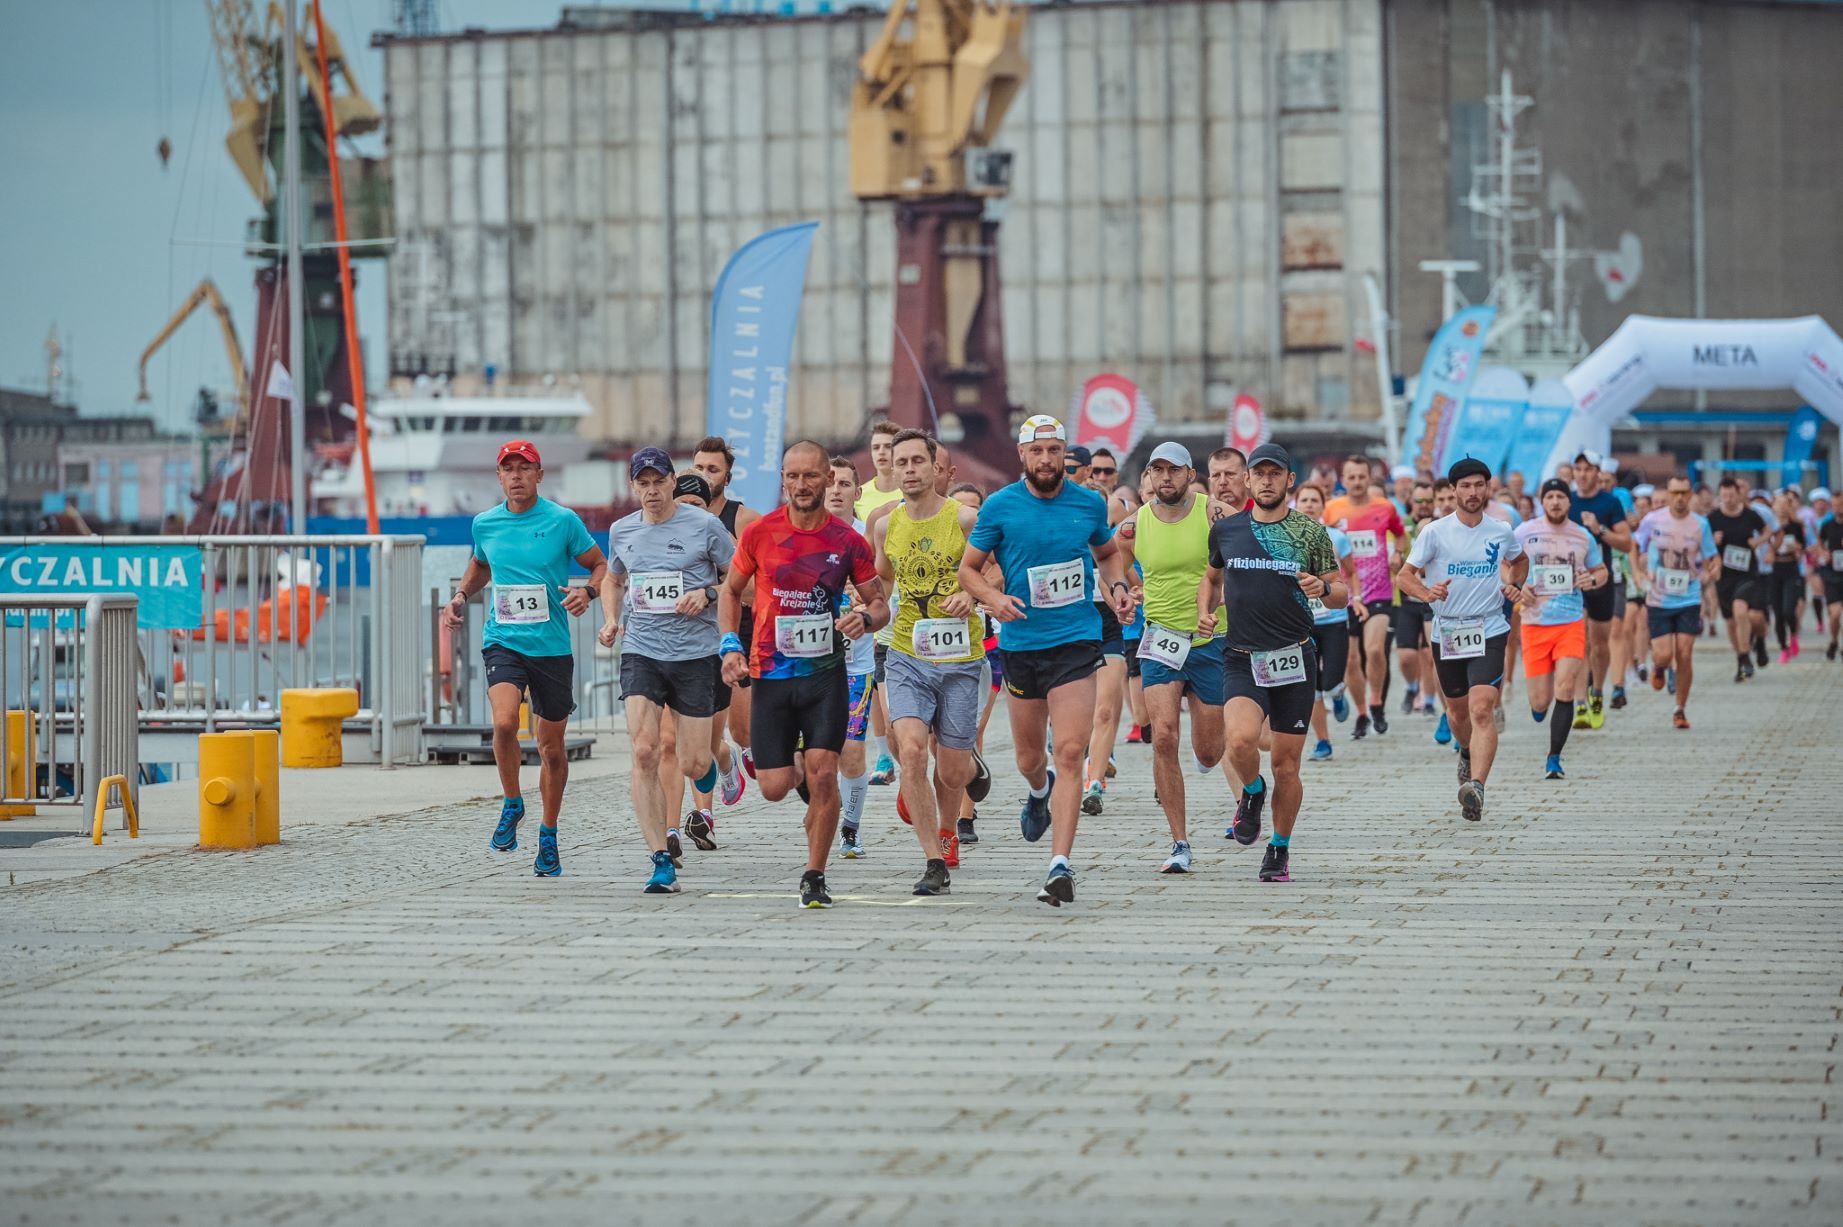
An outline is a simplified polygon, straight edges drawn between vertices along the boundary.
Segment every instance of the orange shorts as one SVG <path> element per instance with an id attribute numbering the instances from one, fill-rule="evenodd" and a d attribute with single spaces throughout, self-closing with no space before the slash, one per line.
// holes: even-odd
<path id="1" fill-rule="evenodd" d="M 1537 625 L 1524 622 L 1521 627 L 1521 641 L 1526 678 L 1544 676 L 1553 673 L 1556 661 L 1566 658 L 1584 659 L 1586 644 L 1585 619 L 1557 625 Z"/>

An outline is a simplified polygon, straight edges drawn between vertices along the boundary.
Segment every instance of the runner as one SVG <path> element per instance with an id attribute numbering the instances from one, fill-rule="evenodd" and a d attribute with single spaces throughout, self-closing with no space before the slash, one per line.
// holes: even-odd
<path id="1" fill-rule="evenodd" d="M 1047 415 L 1033 415 L 1022 424 L 1018 438 L 1024 478 L 991 495 L 982 509 L 960 566 L 960 583 L 999 623 L 1017 766 L 1031 789 L 1019 819 L 1025 840 L 1034 843 L 1053 828 L 1051 865 L 1037 899 L 1056 907 L 1074 900 L 1074 874 L 1069 861 L 1079 820 L 1080 769 L 1092 733 L 1101 626 L 1089 596 L 1097 563 L 1118 615 L 1131 616 L 1131 595 L 1107 521 L 1106 502 L 1097 493 L 1069 482 L 1064 470 L 1066 436 L 1062 423 Z M 982 568 L 995 557 L 1003 573 L 1003 589 L 987 581 Z M 1054 727 L 1054 770 L 1045 762 L 1045 738 Z"/>
<path id="2" fill-rule="evenodd" d="M 716 789 L 719 773 L 710 730 L 721 682 L 715 602 L 716 586 L 733 557 L 736 545 L 719 520 L 703 510 L 675 502 L 672 460 L 664 450 L 647 446 L 630 458 L 630 482 L 641 508 L 617 520 L 609 529 L 607 574 L 599 587 L 604 620 L 598 638 L 608 648 L 624 635 L 620 660 L 620 685 L 632 755 L 631 789 L 636 818 L 653 862 L 645 893 L 675 893 L 682 854 L 667 793 L 661 784 L 662 714 L 670 708 L 675 720 L 675 771 L 704 794 Z"/>
<path id="3" fill-rule="evenodd" d="M 1474 822 L 1482 819 L 1486 785 L 1499 740 L 1494 718 L 1505 666 L 1505 650 L 1510 630 L 1504 603 L 1521 601 L 1529 563 L 1511 527 L 1486 512 L 1491 469 L 1481 461 L 1467 457 L 1455 463 L 1447 473 L 1458 499 L 1458 511 L 1429 525 L 1419 534 L 1398 577 L 1403 593 L 1432 604 L 1435 616 L 1432 648 L 1436 672 L 1459 750 L 1459 799 L 1463 818 Z"/>
<path id="4" fill-rule="evenodd" d="M 1437 684 L 1433 671 L 1427 629 L 1432 616 L 1431 608 L 1423 602 L 1405 596 L 1397 591 L 1393 610 L 1394 634 L 1398 665 L 1404 681 L 1403 714 L 1412 714 L 1417 710 L 1431 715 L 1436 707 Z M 1434 484 L 1430 481 L 1415 481 L 1410 489 L 1405 520 L 1410 548 L 1419 532 L 1436 518 Z"/>
<path id="5" fill-rule="evenodd" d="M 1772 538 L 1765 519 L 1745 502 L 1745 484 L 1734 475 L 1724 475 L 1718 484 L 1719 504 L 1705 516 L 1715 545 L 1720 552 L 1720 572 L 1716 583 L 1717 607 L 1727 622 L 1731 645 L 1737 656 L 1735 683 L 1740 683 L 1755 675 L 1755 658 L 1752 651 L 1754 611 L 1767 609 L 1767 595 L 1760 576 L 1756 548 L 1769 544 Z"/>
<path id="6" fill-rule="evenodd" d="M 845 742 L 839 765 L 841 801 L 841 854 L 847 859 L 860 859 L 866 855 L 861 832 L 862 815 L 870 780 L 866 749 L 875 684 L 874 638 L 868 635 L 848 640 L 846 664 L 849 708 Z M 827 510 L 863 536 L 867 532 L 863 522 L 855 518 L 855 505 L 861 494 L 858 472 L 852 460 L 836 455 L 829 460 L 829 482 L 825 499 Z"/>
<path id="7" fill-rule="evenodd" d="M 913 888 L 914 896 L 938 896 L 950 892 L 949 862 L 957 863 L 957 833 L 943 824 L 957 819 L 972 776 L 986 669 L 980 621 L 971 596 L 961 589 L 958 572 L 977 513 L 937 490 L 938 446 L 924 431 L 904 430 L 894 437 L 894 465 L 904 498 L 873 530 L 878 572 L 901 596 L 892 648 L 887 660 L 887 702 L 898 759 L 900 798 L 924 852 L 924 872 Z M 931 742 L 935 767 L 928 768 Z"/>
<path id="8" fill-rule="evenodd" d="M 1797 503 L 1790 493 L 1782 491 L 1774 500 L 1774 511 L 1780 522 L 1780 529 L 1775 539 L 1769 580 L 1770 590 L 1769 604 L 1772 611 L 1775 634 L 1780 647 L 1779 663 L 1785 664 L 1800 654 L 1799 633 L 1803 609 L 1803 556 L 1811 538 L 1798 514 Z"/>
<path id="9" fill-rule="evenodd" d="M 878 509 L 897 503 L 902 497 L 899 483 L 893 469 L 893 440 L 902 428 L 888 418 L 876 420 L 871 427 L 869 449 L 875 476 L 863 489 L 857 502 L 855 519 L 869 525 L 874 524 Z M 893 625 L 885 625 L 875 636 L 875 688 L 872 693 L 871 742 L 878 758 L 869 781 L 871 785 L 886 786 L 896 781 L 896 766 L 888 742 L 889 730 L 886 697 L 882 690 L 886 677 L 885 665 L 894 630 Z M 900 592 L 889 593 L 892 609 L 900 599 Z"/>
<path id="10" fill-rule="evenodd" d="M 493 750 L 503 792 L 501 814 L 489 846 L 495 851 L 517 850 L 517 825 L 526 814 L 520 782 L 519 708 L 528 693 L 541 763 L 539 783 L 543 811 L 534 873 L 545 878 L 562 875 L 556 825 L 569 773 L 564 737 L 567 719 L 574 708 L 572 647 L 566 615 L 577 617 L 587 610 L 607 571 L 604 556 L 575 512 L 539 496 L 544 471 L 537 448 L 527 440 L 513 440 L 500 447 L 495 464 L 504 502 L 472 518 L 472 550 L 460 585 L 444 609 L 443 625 L 450 633 L 464 629 L 463 604 L 490 583 L 493 590 L 484 632 L 482 656 L 493 720 Z M 571 561 L 590 571 L 586 585 L 569 584 Z"/>
<path id="11" fill-rule="evenodd" d="M 1254 449 L 1247 467 L 1255 508 L 1217 520 L 1209 532 L 1209 566 L 1196 598 L 1199 634 L 1213 635 L 1221 624 L 1226 629 L 1224 676 L 1226 738 L 1236 774 L 1247 783 L 1240 791 L 1231 832 L 1238 845 L 1249 846 L 1259 837 L 1268 784 L 1260 774 L 1260 744 L 1264 724 L 1272 727 L 1273 833 L 1258 874 L 1260 882 L 1290 882 L 1290 840 L 1302 801 L 1300 759 L 1318 683 L 1316 655 L 1311 646 L 1313 619 L 1309 601 L 1317 599 L 1330 609 L 1341 608 L 1349 599 L 1329 535 L 1323 526 L 1286 507 L 1294 476 L 1288 453 L 1270 442 Z M 1226 595 L 1225 626 L 1216 614 Z M 1224 584 L 1225 571 L 1234 570 L 1234 581 Z"/>
<path id="12" fill-rule="evenodd" d="M 977 805 L 989 791 L 990 777 L 983 769 L 983 751 L 987 728 L 1003 688 L 1002 663 L 997 646 L 997 627 L 982 611 L 980 615 L 985 653 L 984 700 L 979 720 L 974 754 L 975 778 L 965 792 L 956 826 L 956 843 L 961 849 L 979 843 L 976 827 L 978 816 Z M 951 485 L 948 495 L 977 514 L 985 500 L 983 489 L 972 483 L 959 482 Z M 989 566 L 988 570 L 994 578 L 997 573 L 996 566 Z"/>
<path id="13" fill-rule="evenodd" d="M 1575 457 L 1574 472 L 1577 493 L 1571 495 L 1569 518 L 1583 527 L 1601 547 L 1603 555 L 1628 549 L 1633 541 L 1624 523 L 1626 508 L 1610 490 L 1612 479 L 1598 453 L 1584 450 Z M 1583 592 L 1587 634 L 1588 692 L 1584 708 L 1577 707 L 1573 726 L 1578 729 L 1600 729 L 1605 725 L 1605 691 L 1611 666 L 1611 630 L 1619 606 L 1612 586 L 1603 586 Z"/>
<path id="14" fill-rule="evenodd" d="M 1540 490 L 1542 516 L 1517 527 L 1515 539 L 1528 559 L 1530 581 L 1524 592 L 1520 634 L 1531 715 L 1540 724 L 1553 708 L 1545 773 L 1548 779 L 1564 779 L 1561 756 L 1574 721 L 1575 703 L 1581 696 L 1587 636 L 1583 594 L 1607 585 L 1608 573 L 1600 547 L 1583 526 L 1570 520 L 1571 493 L 1567 482 L 1551 479 Z M 1614 605 L 1623 614 L 1623 600 Z"/>
<path id="15" fill-rule="evenodd" d="M 856 639 L 888 621 L 889 614 L 869 543 L 823 507 L 830 462 L 820 445 L 803 439 L 787 449 L 781 462 L 785 504 L 754 522 L 742 535 L 728 578 L 720 589 L 719 619 L 725 680 L 735 686 L 747 670 L 756 678 L 751 694 L 755 727 L 762 731 L 756 746 L 757 779 L 764 799 L 774 802 L 803 787 L 806 801 L 807 867 L 801 881 L 801 907 L 831 907 L 824 873 L 840 816 L 837 770 L 849 723 L 849 689 L 841 637 Z M 738 636 L 744 589 L 753 585 L 757 613 L 753 654 L 746 652 Z M 856 584 L 863 603 L 843 610 L 846 583 Z M 796 746 L 803 746 L 802 763 L 795 764 Z"/>
<path id="16" fill-rule="evenodd" d="M 1322 600 L 1314 599 L 1308 602 L 1313 614 L 1312 642 L 1318 661 L 1317 691 L 1310 719 L 1317 743 L 1310 757 L 1315 761 L 1325 761 L 1334 757 L 1326 717 L 1327 704 L 1340 724 L 1348 718 L 1349 707 L 1344 678 L 1350 647 L 1350 628 L 1346 612 L 1329 607 Z M 1298 486 L 1295 496 L 1295 511 L 1321 525 L 1325 501 L 1322 491 L 1315 485 Z M 1355 572 L 1349 561 L 1350 549 L 1347 535 L 1340 529 L 1327 529 L 1347 592 L 1356 585 Z M 1431 503 L 1431 488 L 1419 487 L 1427 490 L 1429 507 Z"/>
<path id="17" fill-rule="evenodd" d="M 1649 675 L 1650 648 L 1646 609 L 1646 591 L 1634 565 L 1635 545 L 1620 553 L 1616 560 L 1626 576 L 1626 608 L 1622 623 L 1627 646 L 1627 658 L 1633 662 L 1633 668 L 1639 683 L 1647 683 Z M 1654 486 L 1642 483 L 1632 488 L 1633 508 L 1626 520 L 1635 540 L 1638 526 L 1653 508 Z"/>
<path id="18" fill-rule="evenodd" d="M 1676 702 L 1672 724 L 1681 731 L 1691 728 L 1685 712 L 1693 680 L 1694 645 L 1701 632 L 1702 585 L 1717 575 L 1720 558 L 1708 519 L 1691 512 L 1692 485 L 1686 477 L 1672 477 L 1666 485 L 1666 507 L 1652 511 L 1641 523 L 1638 534 L 1637 572 L 1647 590 L 1647 615 L 1654 656 L 1651 686 L 1656 691 L 1673 685 Z M 1668 675 L 1674 669 L 1674 683 Z"/>
<path id="19" fill-rule="evenodd" d="M 1830 489 L 1818 486 L 1809 493 L 1806 514 L 1810 537 L 1813 543 L 1810 553 L 1808 584 L 1811 600 L 1815 613 L 1816 629 L 1822 634 L 1828 622 L 1834 624 L 1835 611 L 1826 586 L 1825 577 L 1829 556 L 1823 551 L 1820 536 L 1821 526 L 1832 517 L 1832 499 Z"/>
<path id="20" fill-rule="evenodd" d="M 1095 817 L 1103 812 L 1103 795 L 1109 779 L 1115 774 L 1113 755 L 1127 679 L 1125 634 L 1121 619 L 1117 617 L 1107 594 L 1101 591 L 1098 576 L 1092 598 L 1101 621 L 1102 664 L 1096 673 L 1096 699 L 1093 718 L 1093 729 L 1084 766 L 1085 785 L 1081 805 L 1081 813 Z M 1092 482 L 1092 456 L 1087 448 L 1079 446 L 1070 448 L 1063 464 L 1066 480 L 1097 491 L 1105 501 L 1109 527 L 1114 529 L 1124 518 L 1124 508 L 1114 502 Z M 1127 581 L 1130 588 L 1132 579 L 1129 571 Z"/>
<path id="21" fill-rule="evenodd" d="M 1392 632 L 1394 560 L 1390 557 L 1391 540 L 1406 550 L 1407 532 L 1392 503 L 1371 489 L 1372 470 L 1368 457 L 1352 454 L 1343 464 L 1344 496 L 1332 500 L 1325 509 L 1325 524 L 1342 529 L 1349 538 L 1354 569 L 1361 585 L 1351 601 L 1363 686 L 1352 686 L 1360 705 L 1364 700 L 1363 687 L 1367 688 L 1368 714 L 1360 712 L 1352 734 L 1354 740 L 1364 738 L 1372 727 L 1379 736 L 1387 733 L 1386 704 L 1389 681 L 1388 641 Z"/>
<path id="22" fill-rule="evenodd" d="M 1826 489 L 1820 488 L 1812 493 L 1813 510 L 1824 509 L 1815 535 L 1820 556 L 1818 572 L 1823 588 L 1823 596 L 1828 608 L 1828 643 L 1826 659 L 1834 662 L 1839 656 L 1839 630 L 1843 623 L 1843 517 L 1838 516 Z"/>
<path id="23" fill-rule="evenodd" d="M 727 496 L 727 489 L 734 467 L 734 452 L 723 437 L 713 435 L 702 439 L 694 449 L 693 470 L 705 478 L 712 490 L 708 511 L 718 518 L 736 541 L 747 527 L 761 517 L 759 512 Z M 736 747 L 743 771 L 751 778 L 756 774 L 751 747 L 750 705 L 747 701 L 735 702 L 736 690 L 747 690 L 752 680 L 745 675 L 716 719 L 720 734 L 725 726 Z M 753 590 L 744 593 L 740 638 L 745 645 L 753 645 Z M 688 819 L 686 831 L 701 850 L 711 850 L 716 847 L 708 831 L 700 832 L 701 823 Z"/>
<path id="24" fill-rule="evenodd" d="M 1136 559 L 1144 574 L 1144 630 L 1137 651 L 1151 731 L 1156 796 L 1165 813 L 1174 844 L 1160 870 L 1168 874 L 1191 872 L 1192 852 L 1187 825 L 1186 787 L 1178 753 L 1181 713 L 1187 691 L 1190 697 L 1192 752 L 1201 771 L 1214 768 L 1224 756 L 1222 640 L 1197 632 L 1197 595 L 1209 562 L 1210 500 L 1189 490 L 1195 475 L 1189 450 L 1172 441 L 1155 447 L 1147 463 L 1154 498 L 1120 529 L 1117 537 L 1129 566 Z"/>
<path id="25" fill-rule="evenodd" d="M 1213 516 L 1219 519 L 1240 509 L 1244 510 L 1253 506 L 1248 494 L 1248 479 L 1246 457 L 1238 448 L 1224 446 L 1211 453 L 1208 463 L 1208 491 L 1212 500 L 1220 506 L 1212 511 Z"/>

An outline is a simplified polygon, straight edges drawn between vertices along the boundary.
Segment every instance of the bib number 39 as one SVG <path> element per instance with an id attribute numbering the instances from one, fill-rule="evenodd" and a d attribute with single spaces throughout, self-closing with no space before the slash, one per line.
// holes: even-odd
<path id="1" fill-rule="evenodd" d="M 912 644 L 915 654 L 921 659 L 935 661 L 960 660 L 971 654 L 971 646 L 967 623 L 963 620 L 951 618 L 930 618 L 918 620 L 913 627 Z"/>
<path id="2" fill-rule="evenodd" d="M 1441 654 L 1443 659 L 1460 660 L 1482 657 L 1485 653 L 1486 638 L 1483 620 L 1444 622 L 1440 626 Z"/>
<path id="3" fill-rule="evenodd" d="M 1138 656 L 1142 662 L 1149 661 L 1174 671 L 1183 669 L 1191 649 L 1191 639 L 1189 635 L 1179 633 L 1155 624 L 1149 624 L 1142 635 Z"/>
<path id="4" fill-rule="evenodd" d="M 547 623 L 550 619 L 550 612 L 548 594 L 545 585 L 496 585 L 494 591 L 494 620 L 501 625 L 522 625 Z"/>
<path id="5" fill-rule="evenodd" d="M 1082 561 L 1078 558 L 1061 563 L 1041 565 L 1029 568 L 1027 573 L 1031 606 L 1040 609 L 1058 608 L 1074 604 L 1085 598 L 1085 575 Z"/>
<path id="6" fill-rule="evenodd" d="M 1531 568 L 1530 576 L 1533 589 L 1538 595 L 1551 596 L 1566 594 L 1575 589 L 1573 565 L 1563 564 L 1537 564 Z"/>
<path id="7" fill-rule="evenodd" d="M 1302 683 L 1306 680 L 1305 653 L 1311 649 L 1303 644 L 1264 652 L 1255 652 L 1250 655 L 1252 677 L 1256 685 L 1266 688 Z"/>
<path id="8" fill-rule="evenodd" d="M 829 655 L 833 647 L 834 624 L 829 614 L 811 615 L 780 615 L 775 619 L 776 649 L 779 654 L 792 658 L 814 658 Z"/>

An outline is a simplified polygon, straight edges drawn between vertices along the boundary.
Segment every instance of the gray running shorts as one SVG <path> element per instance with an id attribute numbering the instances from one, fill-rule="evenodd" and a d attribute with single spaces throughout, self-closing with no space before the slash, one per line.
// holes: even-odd
<path id="1" fill-rule="evenodd" d="M 988 685 L 983 659 L 959 663 L 926 663 L 904 652 L 891 650 L 886 659 L 885 698 L 891 723 L 904 718 L 918 719 L 931 728 L 940 744 L 949 749 L 970 750 L 975 746 L 982 698 Z"/>

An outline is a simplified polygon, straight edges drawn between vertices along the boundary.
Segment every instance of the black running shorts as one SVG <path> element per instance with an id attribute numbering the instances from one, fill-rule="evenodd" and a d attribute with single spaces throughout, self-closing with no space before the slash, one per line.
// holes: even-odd
<path id="1" fill-rule="evenodd" d="M 1239 698 L 1251 699 L 1259 705 L 1276 735 L 1304 736 L 1307 731 L 1319 685 L 1318 656 L 1315 651 L 1304 651 L 1306 677 L 1303 681 L 1276 687 L 1262 687 L 1255 682 L 1249 653 L 1227 647 L 1224 652 L 1224 685 L 1225 705 Z"/>
<path id="2" fill-rule="evenodd" d="M 1321 691 L 1329 691 L 1343 680 L 1348 662 L 1351 632 L 1347 620 L 1328 623 L 1316 623 L 1313 628 L 1312 639 L 1318 661 L 1319 687 Z"/>
<path id="3" fill-rule="evenodd" d="M 623 652 L 620 663 L 620 698 L 640 697 L 653 704 L 690 718 L 711 717 L 717 709 L 717 690 L 728 691 L 720 679 L 720 662 L 714 668 L 710 657 L 679 661 L 656 660 L 639 653 Z"/>
<path id="4" fill-rule="evenodd" d="M 1440 646 L 1437 637 L 1432 645 L 1433 658 L 1442 693 L 1448 699 L 1464 699 L 1474 686 L 1501 686 L 1505 670 L 1505 659 L 1509 632 L 1493 636 L 1486 640 L 1484 654 L 1478 657 L 1447 661 L 1442 659 Z"/>
<path id="5" fill-rule="evenodd" d="M 1617 602 L 1614 585 L 1607 584 L 1581 591 L 1587 620 L 1591 622 L 1610 622 L 1621 607 Z"/>
<path id="6" fill-rule="evenodd" d="M 840 752 L 845 744 L 850 712 L 848 677 L 843 667 L 833 667 L 808 676 L 789 678 L 756 678 L 751 691 L 752 753 L 757 770 L 792 767 L 796 748 Z"/>
<path id="7" fill-rule="evenodd" d="M 1394 608 L 1394 634 L 1397 648 L 1411 650 L 1427 647 L 1429 642 L 1426 631 L 1427 624 L 1432 615 L 1431 607 L 1423 602 L 1404 597 L 1400 604 Z"/>
<path id="8" fill-rule="evenodd" d="M 1017 649 L 1005 651 L 1003 661 L 1005 686 L 1012 697 L 1024 700 L 1045 700 L 1053 689 L 1090 677 L 1101 665 L 1101 643 L 1097 640 L 1081 640 L 1042 649 Z"/>
<path id="9" fill-rule="evenodd" d="M 573 656 L 528 656 L 494 643 L 485 647 L 482 654 L 488 688 L 504 684 L 515 685 L 527 693 L 531 711 L 541 720 L 560 721 L 567 719 L 575 708 L 573 692 Z"/>

